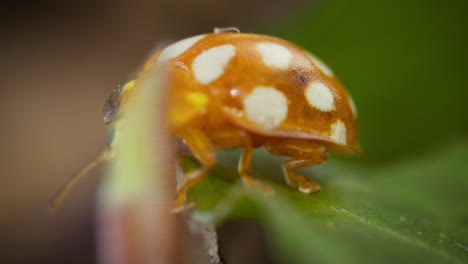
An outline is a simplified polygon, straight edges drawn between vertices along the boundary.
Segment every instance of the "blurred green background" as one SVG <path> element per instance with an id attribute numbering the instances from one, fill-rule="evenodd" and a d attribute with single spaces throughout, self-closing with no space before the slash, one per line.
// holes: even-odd
<path id="1" fill-rule="evenodd" d="M 0 115 L 2 126 L 0 133 L 0 151 L 2 174 L 0 185 L 0 263 L 93 263 L 95 258 L 94 241 L 94 197 L 100 171 L 93 172 L 71 193 L 63 207 L 53 215 L 47 209 L 48 199 L 70 175 L 98 153 L 104 145 L 105 128 L 101 120 L 102 104 L 112 89 L 127 78 L 156 43 L 211 31 L 214 26 L 238 26 L 242 31 L 275 35 L 299 44 L 318 55 L 332 68 L 352 94 L 358 108 L 360 136 L 365 155 L 332 162 L 325 172 L 343 180 L 340 184 L 347 185 L 345 177 L 350 176 L 349 184 L 361 185 L 359 179 L 380 178 L 364 186 L 374 190 L 350 202 L 349 208 L 363 210 L 355 203 L 381 198 L 383 207 L 377 219 L 385 219 L 386 208 L 408 212 L 402 219 L 414 215 L 433 222 L 427 229 L 437 226 L 447 227 L 456 237 L 444 252 L 454 257 L 441 260 L 467 261 L 468 243 L 467 230 L 468 168 L 467 134 L 468 130 L 467 81 L 468 71 L 467 0 L 434 1 L 430 0 L 360 1 L 333 0 L 307 1 L 258 0 L 216 1 L 212 0 L 134 1 L 83 1 L 71 3 L 50 0 L 39 2 L 27 1 L 2 7 L 1 28 L 3 33 L 1 42 Z M 340 244 L 333 244 L 342 238 L 337 234 L 320 236 L 331 245 L 323 252 L 349 252 L 355 230 Z M 359 189 L 337 187 L 337 191 L 349 196 L 362 194 Z M 437 238 L 423 238 L 428 244 L 437 243 L 441 232 L 434 231 Z M 425 260 L 425 250 L 416 252 L 417 260 Z M 320 221 L 310 229 L 320 232 L 320 226 L 328 223 Z M 368 259 L 388 258 L 383 251 Z M 418 209 L 428 213 L 426 218 L 418 214 Z M 365 216 L 373 216 L 373 210 L 367 210 Z"/>

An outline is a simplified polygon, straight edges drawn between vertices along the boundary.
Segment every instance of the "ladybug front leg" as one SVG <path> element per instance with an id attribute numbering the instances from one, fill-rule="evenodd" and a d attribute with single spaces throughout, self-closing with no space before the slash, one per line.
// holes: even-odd
<path id="1" fill-rule="evenodd" d="M 304 167 L 308 167 L 320 164 L 326 161 L 328 157 L 328 150 L 323 146 L 308 142 L 303 142 L 291 140 L 286 140 L 284 141 L 278 141 L 265 144 L 265 148 L 271 153 L 278 156 L 287 156 L 292 158 L 284 161 L 282 167 L 286 182 L 291 186 L 297 188 L 304 193 L 314 193 L 320 191 L 320 186 L 313 180 L 305 176 L 296 173 L 295 170 Z"/>
<path id="2" fill-rule="evenodd" d="M 176 198 L 172 210 L 173 212 L 177 212 L 183 210 L 186 198 L 186 194 L 189 189 L 194 186 L 203 179 L 214 165 L 216 161 L 216 154 L 207 135 L 205 135 L 202 131 L 194 129 L 187 129 L 181 137 L 183 138 L 186 144 L 193 154 L 199 161 L 201 163 L 201 167 L 184 175 L 178 183 L 177 190 Z"/>

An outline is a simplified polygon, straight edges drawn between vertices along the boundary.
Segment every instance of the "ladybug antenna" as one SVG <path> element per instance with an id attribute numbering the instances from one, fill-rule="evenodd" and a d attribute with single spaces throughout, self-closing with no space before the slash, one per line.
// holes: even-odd
<path id="1" fill-rule="evenodd" d="M 66 182 L 53 197 L 49 205 L 50 208 L 53 209 L 57 208 L 61 203 L 66 195 L 70 190 L 78 181 L 78 180 L 104 161 L 111 158 L 111 150 L 106 148 L 102 153 L 87 165 L 81 169 Z"/>

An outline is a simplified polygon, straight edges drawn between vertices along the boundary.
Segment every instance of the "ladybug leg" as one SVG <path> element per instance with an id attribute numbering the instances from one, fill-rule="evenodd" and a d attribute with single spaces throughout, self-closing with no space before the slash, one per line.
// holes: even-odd
<path id="1" fill-rule="evenodd" d="M 286 180 L 289 185 L 293 187 L 297 187 L 301 192 L 306 193 L 315 193 L 320 191 L 320 185 L 311 179 L 302 175 L 295 173 L 294 170 L 300 168 L 312 166 L 322 163 L 323 161 L 310 160 L 292 159 L 284 161 L 282 166 L 284 175 Z"/>
<path id="2" fill-rule="evenodd" d="M 182 137 L 185 141 L 188 147 L 194 155 L 201 163 L 201 167 L 184 175 L 183 176 L 178 183 L 177 190 L 176 198 L 172 210 L 174 212 L 178 212 L 184 210 L 184 205 L 186 198 L 186 194 L 189 189 L 194 186 L 203 179 L 214 165 L 216 161 L 216 154 L 213 148 L 209 138 L 204 133 L 199 130 L 190 129 L 186 131 Z"/>
<path id="3" fill-rule="evenodd" d="M 245 187 L 256 189 L 262 192 L 268 196 L 272 196 L 276 194 L 273 188 L 267 184 L 255 179 L 251 176 L 252 166 L 251 167 L 252 161 L 252 154 L 253 150 L 250 141 L 250 137 L 244 146 L 238 165 L 238 171 Z"/>
<path id="4" fill-rule="evenodd" d="M 292 158 L 284 161 L 282 167 L 286 182 L 291 186 L 297 188 L 304 193 L 314 193 L 320 191 L 320 186 L 313 180 L 305 176 L 296 173 L 295 170 L 300 168 L 312 166 L 320 164 L 326 161 L 328 157 L 328 152 L 325 147 L 307 142 L 298 142 L 285 140 L 287 141 L 282 141 L 265 144 L 265 148 L 274 155 L 291 157 Z"/>
<path id="5" fill-rule="evenodd" d="M 217 143 L 218 146 L 224 148 L 239 147 L 237 146 L 244 147 L 238 164 L 238 172 L 243 182 L 244 186 L 256 189 L 262 192 L 266 195 L 274 195 L 275 193 L 272 187 L 267 184 L 255 179 L 251 176 L 252 168 L 252 161 L 253 153 L 252 140 L 250 135 L 246 131 L 229 127 L 224 129 L 220 129 L 211 135 L 212 140 Z"/>

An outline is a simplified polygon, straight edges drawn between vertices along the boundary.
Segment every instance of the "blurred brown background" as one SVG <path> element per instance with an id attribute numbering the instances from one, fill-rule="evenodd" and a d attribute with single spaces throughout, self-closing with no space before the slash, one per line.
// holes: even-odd
<path id="1" fill-rule="evenodd" d="M 94 263 L 95 257 L 93 226 L 94 222 L 93 201 L 101 170 L 94 171 L 73 190 L 62 207 L 52 215 L 46 204 L 53 193 L 78 169 L 92 159 L 103 148 L 106 129 L 101 119 L 101 108 L 107 96 L 116 85 L 125 80 L 159 41 L 178 39 L 212 30 L 216 26 L 238 26 L 244 31 L 256 31 L 264 25 L 273 27 L 302 6 L 303 1 L 268 0 L 231 0 L 227 1 L 205 0 L 191 1 L 187 0 L 87 1 L 50 1 L 24 1 L 2 6 L 1 25 L 0 60 L 0 119 L 2 123 L 0 137 L 1 182 L 0 187 L 0 263 Z"/>

